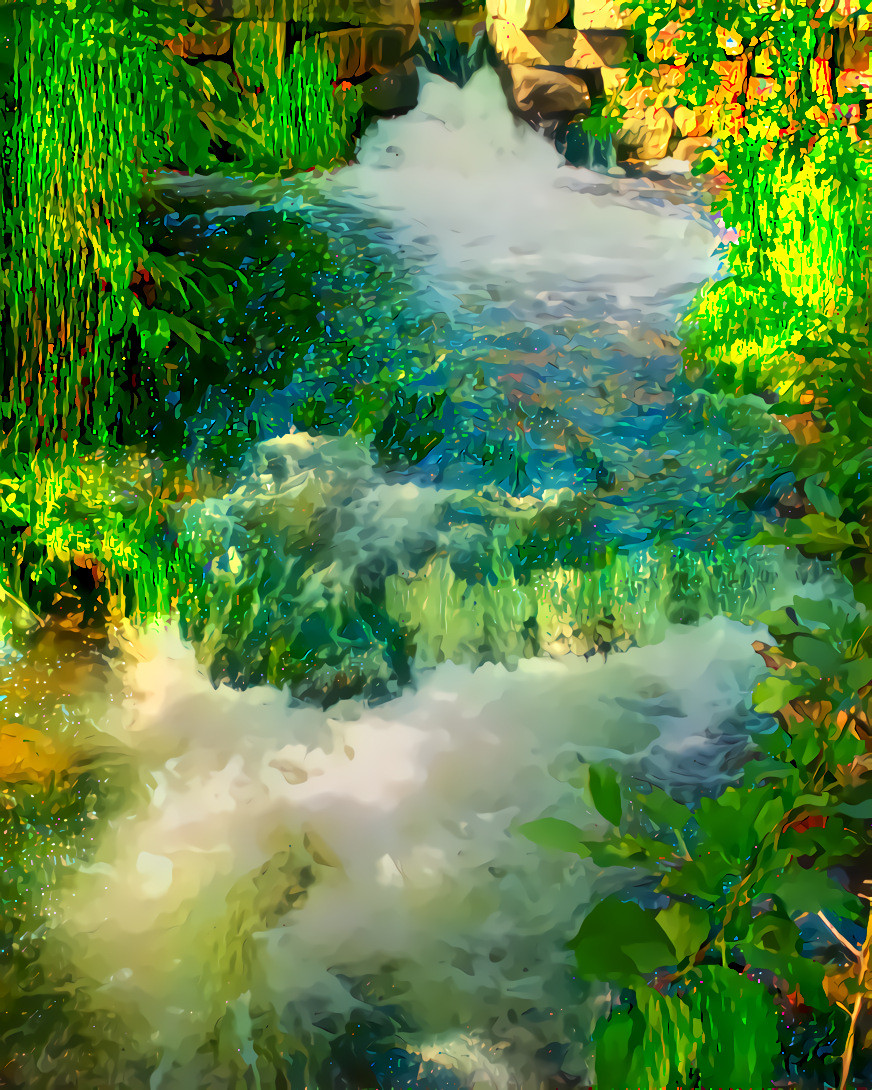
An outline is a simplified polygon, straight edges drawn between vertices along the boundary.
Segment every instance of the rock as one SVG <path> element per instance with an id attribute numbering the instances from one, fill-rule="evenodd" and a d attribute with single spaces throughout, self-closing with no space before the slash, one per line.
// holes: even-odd
<path id="1" fill-rule="evenodd" d="M 409 58 L 397 67 L 383 74 L 375 74 L 362 85 L 362 95 L 364 103 L 374 112 L 385 115 L 404 113 L 414 108 L 418 101 L 419 83 L 418 72 L 413 60 Z"/>
<path id="2" fill-rule="evenodd" d="M 500 19 L 513 24 L 521 29 L 546 29 L 554 27 L 569 13 L 569 0 L 487 0 L 488 16 L 493 19 Z"/>
<path id="3" fill-rule="evenodd" d="M 383 74 L 397 67 L 408 56 L 415 39 L 414 27 L 357 27 L 330 31 L 317 37 L 323 42 L 327 53 L 337 65 L 339 80 L 351 80 L 373 72 Z"/>
<path id="4" fill-rule="evenodd" d="M 693 164 L 698 158 L 700 153 L 711 146 L 711 138 L 706 136 L 699 136 L 681 139 L 672 154 L 672 157 L 677 160 L 681 160 Z"/>
<path id="5" fill-rule="evenodd" d="M 420 0 L 308 0 L 313 15 L 322 21 L 347 23 L 352 25 L 417 26 L 420 21 Z"/>
<path id="6" fill-rule="evenodd" d="M 647 88 L 642 87 L 628 93 L 625 100 L 627 108 L 623 125 L 618 134 L 618 146 L 629 147 L 633 157 L 643 160 L 655 160 L 665 158 L 669 143 L 675 131 L 673 119 L 665 108 L 646 104 Z"/>
<path id="7" fill-rule="evenodd" d="M 619 29 L 625 25 L 621 15 L 622 6 L 619 0 L 573 0 L 573 23 L 577 30 L 600 29 Z"/>
<path id="8" fill-rule="evenodd" d="M 599 69 L 620 63 L 627 51 L 627 39 L 623 33 L 613 34 L 595 31 L 585 34 L 569 29 L 557 28 L 545 31 L 524 31 L 506 20 L 492 20 L 489 26 L 489 37 L 498 55 L 505 63 L 570 69 L 579 71 Z"/>
<path id="9" fill-rule="evenodd" d="M 516 24 L 502 19 L 495 19 L 488 24 L 488 36 L 499 58 L 508 65 L 538 66 L 546 63 L 544 58 L 527 36 Z"/>
<path id="10" fill-rule="evenodd" d="M 590 95 L 586 84 L 582 77 L 569 73 L 521 65 L 508 65 L 508 71 L 511 82 L 512 97 L 517 112 L 528 121 L 589 112 L 590 108 Z"/>
<path id="11" fill-rule="evenodd" d="M 528 36 L 531 43 L 545 59 L 546 65 L 577 70 L 590 70 L 618 64 L 624 58 L 627 48 L 627 39 L 623 33 L 612 34 L 600 32 L 583 33 L 569 29 L 554 29 L 546 32 L 531 32 Z"/>

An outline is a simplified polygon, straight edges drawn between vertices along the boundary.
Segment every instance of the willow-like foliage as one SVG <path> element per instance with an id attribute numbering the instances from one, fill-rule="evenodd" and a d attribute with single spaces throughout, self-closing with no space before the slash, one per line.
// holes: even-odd
<path id="1" fill-rule="evenodd" d="M 269 163 L 305 170 L 314 167 L 329 167 L 348 154 L 350 121 L 360 107 L 360 92 L 349 86 L 339 87 L 338 68 L 319 37 L 305 37 L 286 50 L 286 28 L 284 23 L 265 22 L 243 25 L 238 29 L 234 45 L 234 56 L 238 70 L 253 89 L 252 128 Z"/>
<path id="2" fill-rule="evenodd" d="M 131 275 L 143 248 L 136 224 L 136 197 L 140 180 L 136 140 L 146 126 L 141 57 L 116 45 L 116 22 L 79 16 L 74 9 L 59 6 L 15 11 L 14 97 L 19 109 L 9 139 L 11 206 L 8 211 L 9 252 L 2 287 L 9 328 L 4 384 L 7 391 L 7 409 L 21 441 L 32 424 L 46 438 L 66 440 L 90 418 L 102 438 L 117 403 L 113 365 L 124 343 L 120 335 L 131 317 L 135 298 L 128 291 Z"/>

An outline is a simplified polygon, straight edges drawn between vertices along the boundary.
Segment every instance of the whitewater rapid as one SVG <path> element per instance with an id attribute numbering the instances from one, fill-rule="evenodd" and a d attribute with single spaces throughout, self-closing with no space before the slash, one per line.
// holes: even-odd
<path id="1" fill-rule="evenodd" d="M 718 240 L 712 221 L 700 207 L 670 201 L 666 192 L 648 181 L 617 178 L 570 166 L 550 143 L 507 111 L 496 71 L 484 66 L 463 89 L 423 72 L 418 106 L 406 116 L 375 123 L 364 134 L 355 164 L 331 177 L 323 189 L 332 200 L 342 200 L 381 219 L 408 261 L 420 267 L 422 285 L 456 316 L 458 310 L 503 307 L 516 317 L 539 325 L 617 310 L 658 325 L 670 311 L 669 301 L 682 297 L 719 271 Z"/>
<path id="2" fill-rule="evenodd" d="M 390 1005 L 416 1026 L 404 1037 L 410 1049 L 462 1067 L 466 1084 L 539 1088 L 532 1056 L 555 1041 L 578 1046 L 564 1066 L 582 1078 L 593 1007 L 583 1005 L 566 942 L 597 892 L 617 880 L 568 855 L 540 850 L 518 833 L 519 825 L 545 815 L 599 827 L 581 794 L 588 762 L 607 759 L 628 776 L 688 788 L 715 787 L 734 769 L 749 724 L 751 691 L 765 669 L 751 644 L 766 632 L 720 616 L 697 627 L 664 624 L 662 641 L 601 660 L 567 656 L 521 660 L 516 669 L 448 663 L 413 671 L 413 685 L 377 708 L 348 700 L 327 710 L 296 704 L 276 689 L 215 687 L 189 647 L 168 627 L 128 633 L 119 639 L 118 678 L 126 697 L 109 708 L 91 743 L 128 767 L 136 785 L 125 808 L 104 823 L 92 863 L 69 876 L 47 940 L 48 953 L 81 983 L 82 1002 L 115 1013 L 162 1055 L 161 1071 L 185 1070 L 228 1009 L 243 1026 L 255 1011 L 270 1010 L 280 1034 L 317 1033 L 325 1019 Z M 603 380 L 582 423 L 601 422 L 623 398 L 627 376 L 650 365 L 643 382 L 664 382 L 677 363 L 649 331 L 668 331 L 695 286 L 718 273 L 717 236 L 701 208 L 674 203 L 652 183 L 605 177 L 568 167 L 546 142 L 507 113 L 495 72 L 483 68 L 464 88 L 425 78 L 416 110 L 368 129 L 354 165 L 332 176 L 278 189 L 274 208 L 303 213 L 353 249 L 389 253 L 412 286 L 410 307 L 448 319 L 442 353 L 471 374 L 483 339 L 521 330 L 524 340 L 500 348 L 498 364 L 557 413 Z M 434 507 L 434 489 L 379 483 L 381 499 L 401 487 L 406 521 L 421 533 Z M 360 500 L 380 556 L 399 553 L 401 531 Z M 569 354 L 583 325 L 610 328 L 581 361 Z M 643 442 L 632 426 L 615 433 L 634 457 Z M 509 1046 L 498 1063 L 480 1050 L 491 1044 Z M 152 1090 L 186 1084 L 158 1073 Z M 346 544 L 355 536 L 348 504 L 342 526 Z M 239 201 L 215 215 L 253 208 Z M 561 470 L 578 487 L 573 464 Z"/>

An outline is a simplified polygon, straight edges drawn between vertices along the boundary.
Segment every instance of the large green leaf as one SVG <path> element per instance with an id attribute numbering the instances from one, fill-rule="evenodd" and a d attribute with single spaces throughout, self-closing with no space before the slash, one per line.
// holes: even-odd
<path id="1" fill-rule="evenodd" d="M 620 824 L 622 813 L 622 806 L 620 786 L 617 774 L 609 765 L 597 764 L 590 767 L 589 789 L 595 808 L 605 819 L 615 825 Z"/>
<path id="2" fill-rule="evenodd" d="M 604 981 L 634 980 L 663 967 L 675 964 L 675 952 L 668 937 L 658 922 L 655 912 L 644 909 L 634 901 L 622 900 L 617 896 L 610 896 L 596 905 L 584 920 L 576 936 L 569 944 L 574 951 L 579 969 L 583 976 Z"/>
<path id="3" fill-rule="evenodd" d="M 576 854 L 582 857 L 590 856 L 590 850 L 584 842 L 582 832 L 579 828 L 564 820 L 547 817 L 520 825 L 519 831 L 528 839 L 540 846 L 554 850 Z"/>
<path id="4" fill-rule="evenodd" d="M 674 950 L 677 964 L 696 953 L 706 941 L 711 930 L 711 923 L 708 911 L 689 903 L 675 900 L 668 908 L 658 912 L 656 919 L 658 924 L 667 936 Z"/>

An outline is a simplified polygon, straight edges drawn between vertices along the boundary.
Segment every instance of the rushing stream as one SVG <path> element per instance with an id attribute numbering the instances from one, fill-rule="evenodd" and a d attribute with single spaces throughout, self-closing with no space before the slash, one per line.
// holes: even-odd
<path id="1" fill-rule="evenodd" d="M 181 414 L 178 444 L 229 481 L 225 493 L 192 504 L 190 532 L 220 540 L 222 555 L 202 576 L 221 585 L 181 640 L 175 622 L 121 630 L 87 653 L 36 643 L 69 665 L 39 711 L 56 742 L 117 785 L 111 808 L 92 826 L 89 862 L 70 868 L 53 893 L 42 959 L 74 984 L 85 1038 L 123 1040 L 141 1080 L 126 1087 L 272 1086 L 269 1068 L 311 1062 L 327 1086 L 540 1087 L 560 1071 L 584 1079 L 598 997 L 580 989 L 566 945 L 589 902 L 613 880 L 570 856 L 534 847 L 516 828 L 544 814 L 596 825 L 580 794 L 587 762 L 600 759 L 688 799 L 722 785 L 743 758 L 753 686 L 765 670 L 751 644 L 767 635 L 756 618 L 795 593 L 836 594 L 832 580 L 787 555 L 749 548 L 757 513 L 772 513 L 782 482 L 758 484 L 768 451 L 784 437 L 753 399 L 727 407 L 690 389 L 681 375 L 676 323 L 700 282 L 718 273 L 717 227 L 693 183 L 598 174 L 568 166 L 544 139 L 509 116 L 494 72 L 484 69 L 463 89 L 426 75 L 417 109 L 368 130 L 355 164 L 332 175 L 255 186 L 193 179 L 177 184 L 163 227 L 176 248 L 255 267 L 247 223 L 271 239 L 277 257 L 257 272 L 254 303 L 237 321 L 251 389 L 216 379 L 196 414 Z M 306 620 L 345 609 L 336 653 L 285 674 L 295 696 L 263 683 L 316 630 Z M 355 389 L 394 382 L 406 416 L 368 439 Z M 324 259 L 300 294 L 285 291 L 314 238 Z M 231 612 L 247 572 L 257 573 L 256 617 Z M 5 658 L 10 692 L 42 661 Z M 365 680 L 316 702 L 307 679 L 326 694 L 337 673 Z M 298 360 L 289 381 L 276 384 L 277 361 L 292 351 Z M 37 715 L 22 696 L 19 717 Z"/>

